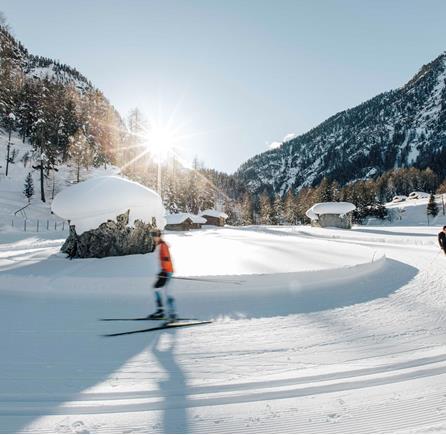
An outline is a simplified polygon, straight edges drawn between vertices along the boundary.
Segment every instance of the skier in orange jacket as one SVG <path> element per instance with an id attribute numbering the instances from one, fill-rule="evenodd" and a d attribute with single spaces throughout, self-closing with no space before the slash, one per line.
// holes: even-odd
<path id="1" fill-rule="evenodd" d="M 161 270 L 158 275 L 158 278 L 154 285 L 155 293 L 155 298 L 157 309 L 154 313 L 147 317 L 151 319 L 165 319 L 174 320 L 177 318 L 174 297 L 168 292 L 169 286 L 168 286 L 173 274 L 173 266 L 168 245 L 166 243 L 162 238 L 161 231 L 155 229 L 151 234 L 154 240 L 155 244 L 159 249 L 159 254 Z M 160 289 L 164 290 L 167 308 L 167 317 L 166 315 L 164 307 L 162 294 Z"/>

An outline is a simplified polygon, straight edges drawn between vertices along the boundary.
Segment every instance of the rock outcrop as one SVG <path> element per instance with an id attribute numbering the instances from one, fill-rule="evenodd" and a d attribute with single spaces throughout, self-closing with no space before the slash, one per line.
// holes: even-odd
<path id="1" fill-rule="evenodd" d="M 128 226 L 129 218 L 129 211 L 116 217 L 116 221 L 110 220 L 101 224 L 98 228 L 83 232 L 80 236 L 76 232 L 75 226 L 71 224 L 69 236 L 60 250 L 67 254 L 69 258 L 100 258 L 112 256 L 119 256 L 135 254 L 142 254 L 153 252 L 155 246 L 152 238 L 149 232 L 156 227 L 150 224 L 146 224 L 139 220 L 135 221 L 133 228 Z"/>

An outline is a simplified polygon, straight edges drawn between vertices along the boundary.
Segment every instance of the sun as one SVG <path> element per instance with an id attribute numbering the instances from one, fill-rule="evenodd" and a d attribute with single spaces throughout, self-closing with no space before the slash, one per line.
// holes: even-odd
<path id="1" fill-rule="evenodd" d="M 149 129 L 145 133 L 145 147 L 149 150 L 150 154 L 154 156 L 157 160 L 164 160 L 169 157 L 174 148 L 175 144 L 178 140 L 177 135 L 175 129 L 168 126 L 156 123 L 151 125 Z"/>

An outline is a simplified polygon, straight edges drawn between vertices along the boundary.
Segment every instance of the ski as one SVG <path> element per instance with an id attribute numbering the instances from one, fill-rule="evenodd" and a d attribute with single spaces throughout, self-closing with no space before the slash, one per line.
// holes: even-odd
<path id="1" fill-rule="evenodd" d="M 140 317 L 142 318 L 101 318 L 98 320 L 103 321 L 167 321 L 171 320 L 168 317 L 155 319 L 157 318 Z M 182 321 L 198 321 L 198 319 L 188 318 L 178 318 L 175 320 Z"/>
<path id="2" fill-rule="evenodd" d="M 138 330 L 128 331 L 119 333 L 105 334 L 102 336 L 107 337 L 111 337 L 141 333 L 161 330 L 174 328 L 194 326 L 213 323 L 211 321 L 193 321 L 185 322 L 177 321 L 175 322 L 169 322 L 157 327 L 150 328 Z"/>

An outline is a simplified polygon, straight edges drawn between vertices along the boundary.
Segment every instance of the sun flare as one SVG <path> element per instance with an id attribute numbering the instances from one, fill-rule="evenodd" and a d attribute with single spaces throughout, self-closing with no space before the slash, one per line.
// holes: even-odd
<path id="1" fill-rule="evenodd" d="M 175 130 L 165 125 L 156 124 L 151 126 L 145 134 L 145 140 L 144 144 L 149 151 L 156 159 L 161 160 L 165 160 L 171 153 L 178 139 Z"/>

